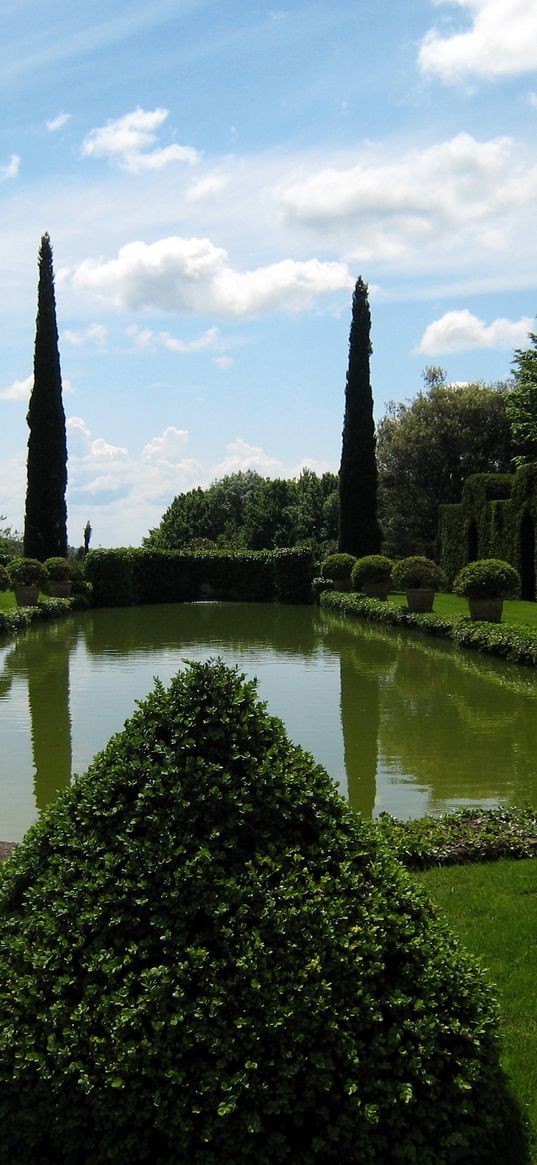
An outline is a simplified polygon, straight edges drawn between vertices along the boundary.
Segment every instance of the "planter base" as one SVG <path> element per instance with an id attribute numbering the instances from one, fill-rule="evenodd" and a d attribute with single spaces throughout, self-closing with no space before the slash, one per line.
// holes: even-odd
<path id="1" fill-rule="evenodd" d="M 426 588 L 414 588 L 406 591 L 407 605 L 409 610 L 418 613 L 427 613 L 432 611 L 435 593 L 434 589 Z"/>
<path id="2" fill-rule="evenodd" d="M 18 586 L 14 588 L 16 600 L 18 606 L 37 606 L 40 590 L 40 586 L 30 586 Z"/>
<path id="3" fill-rule="evenodd" d="M 387 600 L 390 583 L 376 582 L 378 583 L 370 582 L 368 583 L 364 583 L 362 589 L 366 597 L 378 599 L 383 601 Z"/>
<path id="4" fill-rule="evenodd" d="M 468 598 L 468 602 L 471 619 L 477 621 L 486 621 L 500 623 L 501 621 L 503 605 L 503 599 L 499 598 Z"/>
<path id="5" fill-rule="evenodd" d="M 70 580 L 49 580 L 47 587 L 48 595 L 52 598 L 69 598 L 71 593 L 72 584 Z"/>

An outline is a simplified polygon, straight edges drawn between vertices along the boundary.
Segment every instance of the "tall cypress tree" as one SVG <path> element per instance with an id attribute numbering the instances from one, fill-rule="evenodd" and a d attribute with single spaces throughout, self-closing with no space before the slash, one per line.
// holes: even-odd
<path id="1" fill-rule="evenodd" d="M 65 416 L 62 399 L 62 385 L 58 344 L 52 251 L 49 234 L 42 236 L 39 254 L 38 302 L 34 356 L 34 381 L 27 417 L 29 429 L 27 469 L 27 487 L 24 538 L 24 554 L 43 560 L 51 556 L 65 556 L 67 552 L 66 505 L 65 497 L 67 481 L 67 454 Z"/>
<path id="2" fill-rule="evenodd" d="M 373 415 L 373 401 L 370 380 L 370 356 L 371 352 L 370 329 L 371 324 L 367 286 L 360 277 L 356 283 L 353 297 L 349 349 L 349 360 L 346 383 L 345 406 L 341 461 L 339 479 L 340 508 L 339 529 L 339 550 L 359 557 L 379 552 L 382 538 L 377 516 L 377 484 L 376 443 Z"/>

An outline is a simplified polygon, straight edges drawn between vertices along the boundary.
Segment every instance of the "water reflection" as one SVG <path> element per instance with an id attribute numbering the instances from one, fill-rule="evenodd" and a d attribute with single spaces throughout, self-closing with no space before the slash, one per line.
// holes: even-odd
<path id="1" fill-rule="evenodd" d="M 326 767 L 355 807 L 368 817 L 385 809 L 403 817 L 444 810 L 459 804 L 519 803 L 537 801 L 537 755 L 536 674 L 458 651 L 445 642 L 337 617 L 315 609 L 263 605 L 191 604 L 137 609 L 91 611 L 30 630 L 0 649 L 0 705 L 3 722 L 4 779 L 0 780 L 0 840 L 18 840 L 35 815 L 70 782 L 72 771 L 84 771 L 93 756 L 132 712 L 135 702 L 152 688 L 155 674 L 167 682 L 187 660 L 219 655 L 259 681 L 260 696 L 268 702 L 270 711 L 284 719 L 291 738 L 305 747 Z M 27 739 L 31 739 L 33 770 L 28 773 Z"/>

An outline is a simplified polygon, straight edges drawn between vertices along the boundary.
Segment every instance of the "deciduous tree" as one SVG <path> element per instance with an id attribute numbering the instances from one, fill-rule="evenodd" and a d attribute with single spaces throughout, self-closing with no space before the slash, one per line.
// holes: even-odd
<path id="1" fill-rule="evenodd" d="M 506 385 L 477 383 L 449 385 L 436 368 L 424 371 L 425 388 L 407 403 L 390 402 L 377 430 L 377 451 L 379 471 L 379 511 L 385 538 L 385 551 L 392 556 L 422 554 L 434 557 L 439 504 L 459 502 L 465 477 L 478 472 L 510 472 L 512 465 L 511 433 L 506 411 L 507 394 Z"/>
<path id="2" fill-rule="evenodd" d="M 537 333 L 528 333 L 532 346 L 525 350 L 516 350 L 514 356 L 514 386 L 506 398 L 506 407 L 511 426 L 513 441 L 516 451 L 515 462 L 520 465 L 537 460 Z"/>

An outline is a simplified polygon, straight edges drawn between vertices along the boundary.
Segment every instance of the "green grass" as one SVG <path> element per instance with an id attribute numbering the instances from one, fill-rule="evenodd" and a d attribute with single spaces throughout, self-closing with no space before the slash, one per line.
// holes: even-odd
<path id="1" fill-rule="evenodd" d="M 426 870 L 415 875 L 444 914 L 453 930 L 471 953 L 478 956 L 489 980 L 496 986 L 501 1018 L 501 1062 L 511 1084 L 515 1098 L 529 1125 L 532 1163 L 537 1163 L 537 861 L 523 860 L 518 862 L 504 861 Z"/>
<path id="2" fill-rule="evenodd" d="M 12 591 L 0 591 L 0 609 L 10 609 L 16 605 L 15 597 Z"/>
<path id="3" fill-rule="evenodd" d="M 504 601 L 502 617 L 502 624 L 528 627 L 537 631 L 537 603 L 513 599 Z M 439 617 L 454 620 L 461 616 L 469 616 L 467 600 L 454 594 L 441 593 L 435 595 L 433 610 Z M 406 605 L 406 596 L 402 593 L 391 593 L 388 601 L 401 605 Z"/>

